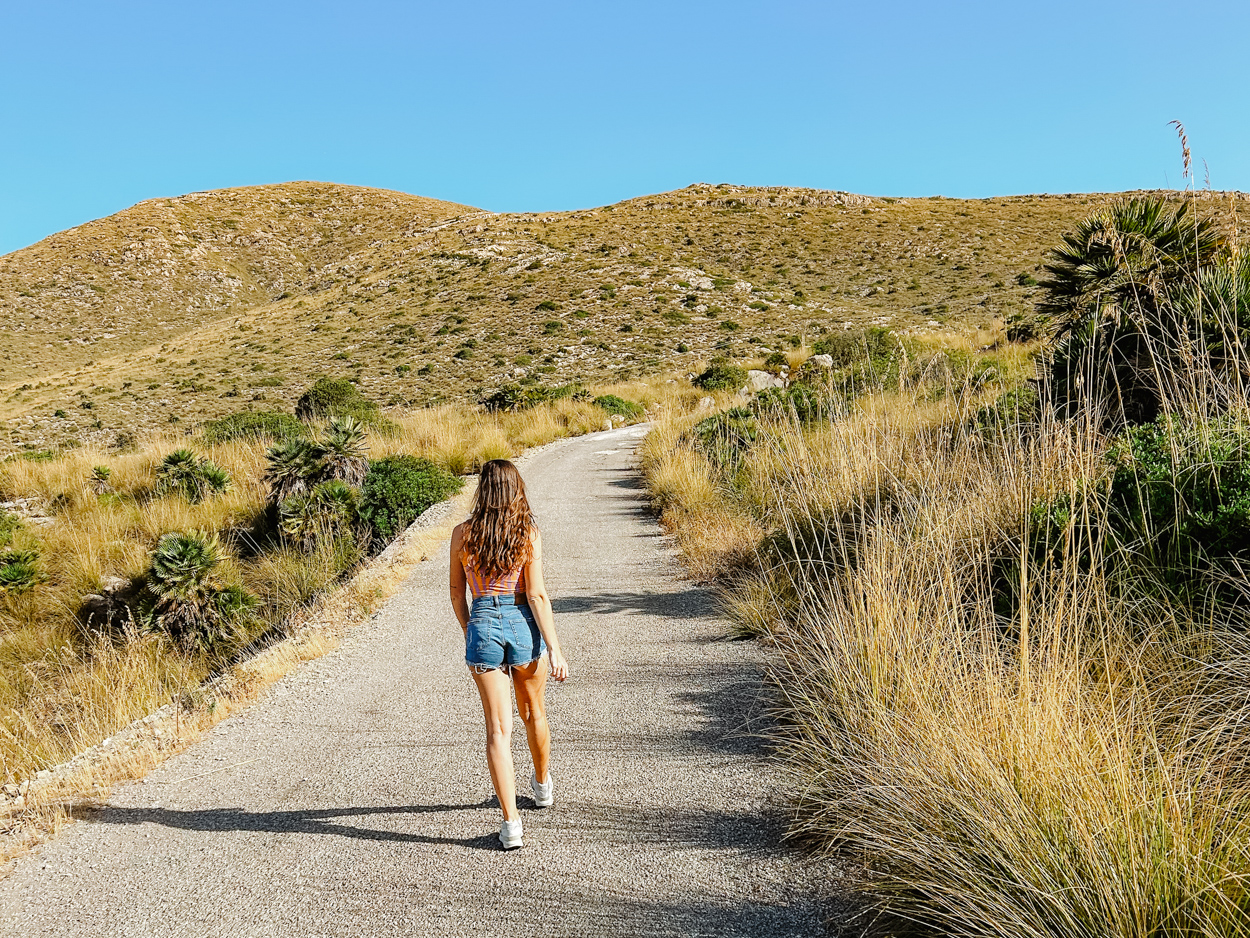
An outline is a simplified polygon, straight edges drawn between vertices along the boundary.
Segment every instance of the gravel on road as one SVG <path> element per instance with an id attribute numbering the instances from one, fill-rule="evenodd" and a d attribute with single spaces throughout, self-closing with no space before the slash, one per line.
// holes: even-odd
<path id="1" fill-rule="evenodd" d="M 0 885 L 0 936 L 443 936 L 796 936 L 822 933 L 817 869 L 778 846 L 781 828 L 768 809 L 771 768 L 748 726 L 760 713 L 761 651 L 754 643 L 728 641 L 708 591 L 680 579 L 675 560 L 645 503 L 634 452 L 644 429 L 624 427 L 545 447 L 522 466 L 544 536 L 547 578 L 572 677 L 548 690 L 556 804 L 540 811 L 528 797 L 529 757 L 518 720 L 514 745 L 526 847 L 505 854 L 497 841 L 499 815 L 485 766 L 481 707 L 463 662 L 463 643 L 448 601 L 446 549 L 420 565 L 375 618 L 349 633 L 340 647 L 282 679 L 263 700 L 221 723 L 192 746 L 17 863 Z"/>

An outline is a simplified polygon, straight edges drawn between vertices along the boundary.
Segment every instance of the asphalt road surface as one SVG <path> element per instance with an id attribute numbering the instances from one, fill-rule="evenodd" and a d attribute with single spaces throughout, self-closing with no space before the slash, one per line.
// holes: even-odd
<path id="1" fill-rule="evenodd" d="M 118 788 L 108 804 L 17 863 L 0 885 L 0 936 L 473 936 L 671 935 L 762 938 L 823 933 L 814 872 L 777 845 L 781 830 L 767 808 L 770 769 L 749 726 L 759 719 L 760 651 L 753 643 L 727 641 L 706 592 L 683 581 L 658 527 L 646 511 L 633 453 L 644 430 L 625 427 L 561 443 L 535 453 L 522 467 L 544 535 L 547 577 L 572 677 L 549 691 L 556 804 L 537 810 L 528 795 L 529 759 L 518 720 L 513 743 L 526 847 L 505 854 L 497 841 L 499 815 L 487 775 L 480 704 L 463 663 L 463 643 L 447 599 L 447 556 L 442 550 L 420 566 L 374 620 L 352 631 L 338 649 L 280 680 L 265 699 L 225 721 L 141 781 Z"/>

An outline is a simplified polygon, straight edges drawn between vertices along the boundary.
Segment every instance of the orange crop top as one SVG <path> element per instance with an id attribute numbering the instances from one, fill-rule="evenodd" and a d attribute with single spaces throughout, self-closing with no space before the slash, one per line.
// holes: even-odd
<path id="1" fill-rule="evenodd" d="M 466 555 L 462 554 L 462 563 L 470 591 L 474 598 L 491 595 L 512 595 L 525 593 L 524 582 L 524 565 L 519 565 L 514 569 L 493 578 L 487 578 L 481 574 Z"/>

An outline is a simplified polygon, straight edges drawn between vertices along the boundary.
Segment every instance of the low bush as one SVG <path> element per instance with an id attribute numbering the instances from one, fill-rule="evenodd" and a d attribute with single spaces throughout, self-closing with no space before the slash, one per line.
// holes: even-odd
<path id="1" fill-rule="evenodd" d="M 294 415 L 301 420 L 326 419 L 337 417 L 351 417 L 364 424 L 379 427 L 388 423 L 381 416 L 377 404 L 363 396 L 350 380 L 323 378 L 315 382 L 297 401 Z"/>
<path id="2" fill-rule="evenodd" d="M 579 383 L 553 387 L 538 385 L 523 386 L 516 384 L 507 384 L 478 399 L 490 411 L 517 411 L 538 405 L 565 399 L 583 401 L 591 399 L 590 392 Z"/>
<path id="3" fill-rule="evenodd" d="M 1109 485 L 1109 520 L 1115 544 L 1148 563 L 1152 572 L 1162 581 L 1187 595 L 1231 581 L 1240 581 L 1250 563 L 1250 426 L 1232 416 L 1210 421 L 1190 421 L 1167 417 L 1127 430 L 1109 450 L 1108 459 L 1114 468 Z"/>
<path id="4" fill-rule="evenodd" d="M 460 490 L 464 482 L 428 460 L 402 454 L 371 461 L 362 487 L 358 513 L 363 524 L 367 525 L 375 546 L 387 543 L 414 521 L 425 510 Z"/>
<path id="5" fill-rule="evenodd" d="M 859 365 L 868 365 L 879 371 L 885 370 L 900 352 L 901 346 L 897 337 L 887 329 L 875 327 L 862 330 L 831 331 L 813 345 L 813 354 L 828 355 L 833 359 L 832 368 L 837 369 L 849 368 Z"/>
<path id="6" fill-rule="evenodd" d="M 759 424 L 755 412 L 749 408 L 740 407 L 730 409 L 703 419 L 691 429 L 690 436 L 697 450 L 706 456 L 723 474 L 732 478 L 738 471 L 747 452 L 759 435 Z"/>
<path id="7" fill-rule="evenodd" d="M 209 494 L 218 494 L 227 490 L 231 484 L 230 476 L 225 470 L 209 459 L 197 457 L 191 450 L 183 448 L 168 454 L 156 468 L 155 493 L 159 495 L 179 494 L 192 504 L 200 504 Z"/>
<path id="8" fill-rule="evenodd" d="M 1036 386 L 1030 383 L 1005 391 L 990 404 L 978 409 L 971 419 L 969 428 L 982 434 L 988 439 L 999 439 L 1008 428 L 1018 429 L 1036 424 L 1040 418 L 1040 399 Z"/>
<path id="9" fill-rule="evenodd" d="M 202 436 L 205 442 L 212 445 L 224 443 L 238 439 L 266 439 L 282 443 L 304 438 L 307 434 L 307 427 L 292 415 L 282 412 L 258 411 L 243 411 L 220 419 L 207 421 L 202 428 Z"/>
<path id="10" fill-rule="evenodd" d="M 806 384 L 796 384 L 786 388 L 768 388 L 759 392 L 751 402 L 751 410 L 758 415 L 794 419 L 807 426 L 845 414 L 847 406 L 844 400 L 828 392 L 816 389 Z"/>
<path id="11" fill-rule="evenodd" d="M 692 380 L 692 384 L 699 389 L 709 391 L 726 391 L 737 390 L 746 384 L 747 378 L 746 370 L 735 365 L 726 359 L 714 359 L 707 368 Z"/>
<path id="12" fill-rule="evenodd" d="M 639 404 L 633 401 L 627 400 L 618 396 L 609 394 L 595 397 L 592 402 L 601 409 L 613 416 L 621 416 L 627 419 L 640 419 L 644 414 L 644 408 Z"/>
<path id="13" fill-rule="evenodd" d="M 0 594 L 19 594 L 31 590 L 44 578 L 40 568 L 38 551 L 31 549 L 0 549 Z"/>

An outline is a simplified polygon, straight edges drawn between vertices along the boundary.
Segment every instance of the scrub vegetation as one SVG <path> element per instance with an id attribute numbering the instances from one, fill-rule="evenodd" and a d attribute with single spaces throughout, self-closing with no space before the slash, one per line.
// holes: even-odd
<path id="1" fill-rule="evenodd" d="M 687 384 L 658 379 L 601 388 L 601 404 L 567 397 L 511 412 L 447 405 L 398 414 L 372 426 L 329 409 L 302 423 L 289 413 L 223 418 L 192 437 L 161 432 L 139 437 L 126 454 L 87 448 L 0 462 L 0 499 L 11 507 L 0 512 L 0 784 L 17 783 L 66 760 L 172 700 L 194 709 L 206 680 L 231 671 L 246 656 L 285 636 L 301 613 L 387 544 L 426 508 L 460 489 L 463 476 L 488 459 L 510 457 L 534 445 L 643 417 L 645 410 L 692 409 L 700 394 Z M 339 388 L 335 399 L 350 398 L 351 413 L 366 417 L 375 411 L 358 391 Z"/>
<path id="2" fill-rule="evenodd" d="M 1250 368 L 1243 337 L 1250 273 L 1229 225 L 1198 198 L 1184 207 L 1150 198 L 1122 201 L 1092 214 L 1047 257 L 1036 287 L 1045 341 L 1014 347 L 1017 357 L 864 335 L 818 374 L 801 366 L 787 396 L 706 418 L 671 418 L 645 442 L 651 496 L 684 548 L 692 573 L 719 581 L 734 629 L 771 647 L 777 745 L 786 770 L 791 836 L 818 851 L 861 858 L 869 867 L 861 883 L 877 930 L 981 937 L 1250 935 L 1250 812 L 1245 688 L 1250 675 L 1245 569 L 1250 560 L 1247 487 L 1250 465 Z"/>
<path id="3" fill-rule="evenodd" d="M 899 334 L 952 335 L 997 324 L 1019 340 L 1041 334 L 1033 310 L 1043 251 L 1111 195 L 1025 196 L 979 200 L 875 198 L 821 190 L 703 184 L 580 212 L 496 214 L 393 192 L 313 183 L 289 183 L 156 199 L 57 235 L 0 259 L 0 449 L 54 450 L 78 444 L 121 449 L 137 430 L 186 429 L 245 410 L 291 413 L 314 380 L 348 381 L 386 414 L 411 406 L 482 400 L 501 390 L 611 383 L 648 374 L 698 372 L 713 358 L 759 358 L 824 341 L 841 330 L 878 326 Z"/>

